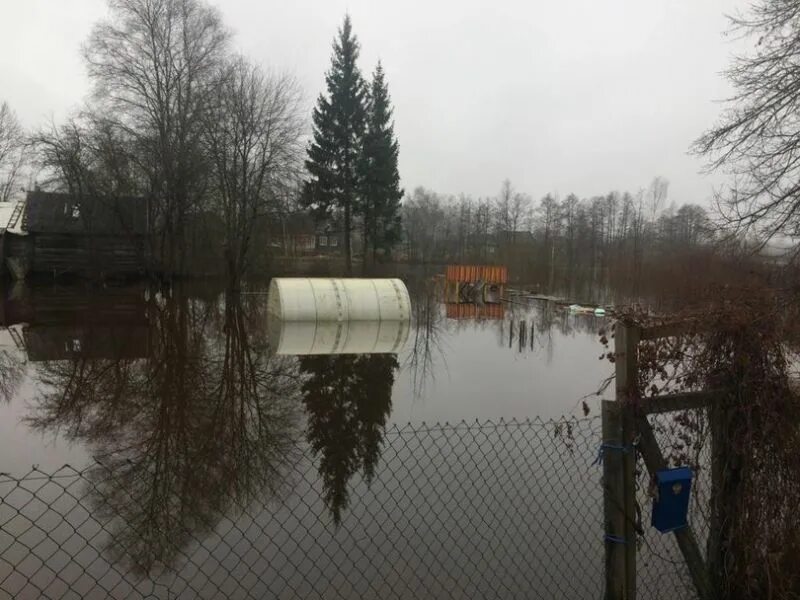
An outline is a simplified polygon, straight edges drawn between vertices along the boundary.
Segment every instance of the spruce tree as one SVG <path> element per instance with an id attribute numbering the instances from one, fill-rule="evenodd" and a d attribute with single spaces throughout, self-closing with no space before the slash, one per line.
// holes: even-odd
<path id="1" fill-rule="evenodd" d="M 367 88 L 356 62 L 359 55 L 359 43 L 352 31 L 351 21 L 348 14 L 334 41 L 331 67 L 326 76 L 327 95 L 320 94 L 313 115 L 313 140 L 309 147 L 306 166 L 311 177 L 306 183 L 303 196 L 306 206 L 312 209 L 318 219 L 342 218 L 347 273 L 351 273 L 351 232 L 358 191 L 360 187 L 360 165 L 366 120 Z"/>
<path id="2" fill-rule="evenodd" d="M 399 148 L 394 132 L 391 103 L 383 68 L 380 61 L 375 70 L 370 87 L 369 102 L 366 133 L 364 138 L 363 153 L 361 164 L 362 170 L 361 211 L 364 222 L 364 253 L 365 261 L 371 246 L 373 261 L 378 250 L 389 251 L 399 241 L 401 229 L 400 204 L 403 192 L 399 185 L 398 160 Z"/>

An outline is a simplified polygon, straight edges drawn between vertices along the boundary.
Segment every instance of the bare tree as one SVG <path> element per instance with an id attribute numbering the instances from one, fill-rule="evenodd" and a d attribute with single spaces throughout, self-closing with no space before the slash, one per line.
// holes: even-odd
<path id="1" fill-rule="evenodd" d="M 41 170 L 42 182 L 44 186 L 67 192 L 76 197 L 83 198 L 94 194 L 94 182 L 92 181 L 93 159 L 89 151 L 88 132 L 77 120 L 72 119 L 60 127 L 54 124 L 33 134 L 31 139 L 36 151 L 38 165 Z"/>
<path id="2" fill-rule="evenodd" d="M 504 236 L 506 242 L 510 242 L 513 229 L 512 217 L 514 190 L 509 179 L 505 179 L 502 183 L 500 193 L 497 198 L 495 210 L 495 232 L 500 236 Z"/>
<path id="3" fill-rule="evenodd" d="M 651 182 L 647 192 L 647 198 L 649 213 L 649 218 L 651 222 L 655 221 L 658 213 L 662 210 L 667 199 L 669 184 L 668 180 L 660 176 L 655 176 Z"/>
<path id="4" fill-rule="evenodd" d="M 21 172 L 26 160 L 25 143 L 25 137 L 23 129 L 16 115 L 5 100 L 0 105 L 0 201 L 7 202 L 11 199 L 15 186 L 20 178 Z"/>
<path id="5" fill-rule="evenodd" d="M 108 0 L 111 17 L 95 26 L 84 49 L 89 75 L 93 83 L 97 111 L 130 137 L 148 180 L 146 192 L 152 199 L 151 223 L 158 224 L 160 244 L 158 250 L 165 268 L 169 272 L 182 270 L 184 259 L 184 233 L 187 217 L 202 201 L 206 183 L 206 170 L 201 151 L 202 127 L 215 94 L 216 77 L 227 53 L 229 34 L 218 11 L 199 0 Z"/>
<path id="6" fill-rule="evenodd" d="M 298 180 L 303 150 L 301 142 L 303 122 L 300 116 L 301 93 L 295 80 L 287 75 L 267 76 L 259 69 L 240 57 L 231 62 L 223 72 L 213 111 L 209 112 L 205 127 L 206 147 L 215 178 L 215 197 L 225 224 L 225 255 L 228 272 L 235 286 L 246 268 L 248 249 L 257 217 L 266 215 L 269 208 L 280 204 L 281 197 Z"/>
<path id="7" fill-rule="evenodd" d="M 738 230 L 754 232 L 762 238 L 764 244 L 777 234 L 796 235 L 800 229 L 800 121 L 797 117 L 800 99 L 800 73 L 797 68 L 797 57 L 800 50 L 800 5 L 797 1 L 777 0 L 758 0 L 753 2 L 747 16 L 731 18 L 732 32 L 755 41 L 754 49 L 747 55 L 736 57 L 726 73 L 735 90 L 717 124 L 702 135 L 693 145 L 693 151 L 708 158 L 708 171 L 720 170 L 732 176 L 734 182 L 718 193 L 718 203 L 726 220 Z"/>
<path id="8" fill-rule="evenodd" d="M 61 126 L 51 125 L 32 134 L 29 139 L 39 171 L 40 183 L 45 187 L 67 192 L 84 202 L 130 195 L 142 186 L 142 175 L 128 149 L 127 139 L 105 119 L 97 119 L 85 114 L 71 119 Z"/>
<path id="9" fill-rule="evenodd" d="M 18 391 L 26 372 L 27 368 L 24 356 L 23 354 L 4 349 L 0 351 L 0 401 L 10 402 Z"/>
<path id="10" fill-rule="evenodd" d="M 512 198 L 510 214 L 510 220 L 511 230 L 515 233 L 526 227 L 530 230 L 529 224 L 532 212 L 532 202 L 529 195 L 522 193 L 515 193 Z"/>
<path id="11" fill-rule="evenodd" d="M 407 254 L 410 259 L 422 262 L 443 258 L 441 250 L 443 243 L 447 242 L 446 232 L 446 215 L 441 198 L 434 192 L 418 187 L 413 192 L 403 203 L 403 220 L 407 245 Z"/>

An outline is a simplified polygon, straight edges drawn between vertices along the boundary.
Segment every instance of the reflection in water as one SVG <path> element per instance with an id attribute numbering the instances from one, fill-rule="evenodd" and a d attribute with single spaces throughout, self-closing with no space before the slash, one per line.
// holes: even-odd
<path id="1" fill-rule="evenodd" d="M 391 411 L 391 395 L 396 370 L 399 366 L 396 356 L 391 354 L 368 355 L 312 356 L 300 356 L 300 368 L 307 375 L 302 386 L 304 403 L 308 414 L 307 436 L 314 453 L 320 457 L 319 469 L 323 484 L 325 501 L 336 523 L 340 523 L 342 512 L 348 505 L 348 481 L 361 470 L 368 483 L 372 480 L 380 454 L 386 423 Z"/>
<path id="2" fill-rule="evenodd" d="M 408 320 L 292 321 L 285 321 L 271 314 L 268 321 L 270 342 L 274 352 L 279 355 L 311 355 L 397 353 L 404 347 L 408 337 L 410 324 Z"/>
<path id="3" fill-rule="evenodd" d="M 444 360 L 444 350 L 442 344 L 443 314 L 441 309 L 440 294 L 433 281 L 428 279 L 420 282 L 415 286 L 408 286 L 413 299 L 412 308 L 413 331 L 411 345 L 404 367 L 408 369 L 411 374 L 413 392 L 415 398 L 421 398 L 425 391 L 426 383 L 431 382 L 435 379 L 437 357 Z"/>
<path id="4" fill-rule="evenodd" d="M 146 306 L 152 325 L 149 357 L 141 359 L 84 357 L 79 351 L 70 359 L 43 363 L 39 369 L 40 391 L 28 423 L 38 431 L 59 431 L 68 438 L 88 445 L 103 468 L 91 471 L 97 513 L 107 519 L 111 536 L 106 549 L 115 560 L 123 560 L 142 573 L 162 566 L 172 566 L 183 549 L 194 539 L 209 531 L 235 506 L 246 506 L 256 495 L 269 497 L 281 488 L 292 463 L 299 419 L 298 375 L 295 363 L 280 357 L 269 358 L 263 335 L 258 342 L 259 320 L 248 318 L 236 296 L 228 296 L 221 310 L 218 303 L 201 303 L 177 293 L 174 297 L 156 296 Z"/>
<path id="5" fill-rule="evenodd" d="M 15 396 L 26 373 L 26 366 L 24 358 L 17 352 L 9 348 L 0 348 L 0 402 L 4 402 L 8 403 Z"/>
<path id="6" fill-rule="evenodd" d="M 421 396 L 427 384 L 446 368 L 446 352 L 455 364 L 472 352 L 478 359 L 464 367 L 459 378 L 469 386 L 437 400 L 451 403 L 457 419 L 472 398 L 483 405 L 498 392 L 493 379 L 506 357 L 511 323 L 528 322 L 526 344 L 514 343 L 514 349 L 544 347 L 553 355 L 553 331 L 566 337 L 598 327 L 596 318 L 570 315 L 551 303 L 513 304 L 490 311 L 475 311 L 475 321 L 461 309 L 446 311 L 431 280 L 408 284 L 414 299 L 411 326 L 361 323 L 345 332 L 306 328 L 298 336 L 296 328 L 269 329 L 265 294 L 190 293 L 187 289 L 156 293 L 146 290 L 29 289 L 14 300 L 5 299 L 3 326 L 13 325 L 18 337 L 0 348 L 0 398 L 10 399 L 25 384 L 34 392 L 25 422 L 37 432 L 58 436 L 85 448 L 103 466 L 91 472 L 96 515 L 110 534 L 105 554 L 144 573 L 176 566 L 185 548 L 214 529 L 224 516 L 231 516 L 257 498 L 263 502 L 292 489 L 291 473 L 301 452 L 305 411 L 306 438 L 318 462 L 323 497 L 335 523 L 340 523 L 359 477 L 370 483 L 377 470 L 392 409 L 408 398 Z M 529 400 L 533 388 L 509 377 L 503 385 Z M 409 389 L 393 401 L 392 392 L 402 363 Z M 493 332 L 497 331 L 503 351 L 492 354 Z M 456 377 L 448 389 L 460 383 Z"/>
<path id="7" fill-rule="evenodd" d="M 408 320 L 287 320 L 271 315 L 269 321 L 269 334 L 273 351 L 279 355 L 296 355 L 302 376 L 301 392 L 307 415 L 307 440 L 319 464 L 325 503 L 337 525 L 341 522 L 342 512 L 348 507 L 350 479 L 361 472 L 368 486 L 372 481 L 382 448 L 386 424 L 391 412 L 391 397 L 396 371 L 399 366 L 396 353 L 402 349 L 408 337 L 410 324 Z"/>
<path id="8" fill-rule="evenodd" d="M 605 317 L 597 317 L 593 313 L 579 312 L 570 312 L 567 307 L 550 300 L 535 300 L 526 302 L 516 301 L 508 305 L 501 320 L 485 321 L 483 325 L 496 322 L 495 331 L 498 346 L 523 354 L 544 349 L 547 365 L 553 361 L 555 337 L 554 331 L 562 338 L 573 336 L 577 334 L 595 336 L 607 321 Z"/>

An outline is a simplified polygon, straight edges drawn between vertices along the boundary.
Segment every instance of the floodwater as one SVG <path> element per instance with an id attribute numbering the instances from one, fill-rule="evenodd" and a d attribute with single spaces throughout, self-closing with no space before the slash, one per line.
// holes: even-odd
<path id="1" fill-rule="evenodd" d="M 234 299 L 210 285 L 155 291 L 139 287 L 97 289 L 60 286 L 30 287 L 22 285 L 5 289 L 0 325 L 0 471 L 18 475 L 37 465 L 45 471 L 67 464 L 78 467 L 119 450 L 114 445 L 132 436 L 179 435 L 178 431 L 158 432 L 154 428 L 191 426 L 181 419 L 146 421 L 158 405 L 168 414 L 189 405 L 194 414 L 218 395 L 267 394 L 281 398 L 283 411 L 300 426 L 325 412 L 327 405 L 361 396 L 370 404 L 370 425 L 440 423 L 579 416 L 583 397 L 594 410 L 598 399 L 590 397 L 613 371 L 611 363 L 598 359 L 603 352 L 597 332 L 606 325 L 606 318 L 573 313 L 549 301 L 527 301 L 483 306 L 443 304 L 432 286 L 420 281 L 411 286 L 413 315 L 409 337 L 397 354 L 325 356 L 272 356 L 266 314 L 266 288 L 249 291 Z M 319 393 L 327 385 L 336 392 L 329 397 Z"/>
<path id="2" fill-rule="evenodd" d="M 409 281 L 413 313 L 408 339 L 396 354 L 328 355 L 276 355 L 266 312 L 266 286 L 234 296 L 208 285 L 161 289 L 15 285 L 4 290 L 0 328 L 0 475 L 1 517 L 8 512 L 0 539 L 0 590 L 17 597 L 59 596 L 49 585 L 77 591 L 84 597 L 530 597 L 598 597 L 602 579 L 602 532 L 599 471 L 590 464 L 598 442 L 597 419 L 582 420 L 584 397 L 592 417 L 599 413 L 596 391 L 613 371 L 597 335 L 608 323 L 605 318 L 572 313 L 553 302 L 533 300 L 480 307 L 442 304 L 431 279 Z M 53 531 L 67 522 L 60 553 L 48 555 L 26 538 L 34 521 L 38 531 Z M 34 468 L 46 478 L 42 488 L 13 483 Z M 13 511 L 37 504 L 45 507 L 37 517 Z"/>

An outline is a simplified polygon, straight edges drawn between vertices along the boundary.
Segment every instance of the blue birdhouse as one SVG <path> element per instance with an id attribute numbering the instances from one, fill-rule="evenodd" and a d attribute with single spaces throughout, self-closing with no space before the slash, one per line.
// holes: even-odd
<path id="1" fill-rule="evenodd" d="M 692 477 L 692 471 L 687 466 L 669 469 L 663 469 L 656 472 L 656 489 L 652 512 L 651 525 L 663 533 L 670 532 L 687 526 L 687 519 Z"/>

